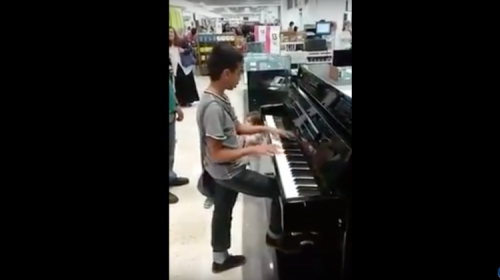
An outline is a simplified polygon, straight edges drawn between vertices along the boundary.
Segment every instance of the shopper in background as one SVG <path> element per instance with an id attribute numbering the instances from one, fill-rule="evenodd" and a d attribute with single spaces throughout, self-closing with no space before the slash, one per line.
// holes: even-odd
<path id="1" fill-rule="evenodd" d="M 342 43 L 347 47 L 345 48 L 351 48 L 352 46 L 352 26 L 350 21 L 345 21 L 344 24 L 343 30 L 341 35 L 341 39 Z"/>
<path id="2" fill-rule="evenodd" d="M 187 107 L 191 106 L 194 101 L 199 101 L 199 97 L 194 76 L 194 70 L 196 62 L 191 44 L 187 40 L 179 38 L 174 28 L 170 27 L 169 30 L 169 57 L 171 61 L 173 70 L 175 90 L 177 99 L 180 105 L 180 106 Z"/>
<path id="3" fill-rule="evenodd" d="M 288 31 L 294 31 L 294 23 L 292 20 L 289 24 Z"/>
<path id="4" fill-rule="evenodd" d="M 189 32 L 186 34 L 185 38 L 187 41 L 191 46 L 192 47 L 194 47 L 196 38 L 197 30 L 198 29 L 194 28 L 195 27 L 191 28 Z"/>
<path id="5" fill-rule="evenodd" d="M 351 31 L 350 22 L 349 21 L 345 21 L 343 25 L 342 30 L 336 32 L 335 35 L 335 49 L 338 50 L 346 50 L 351 48 L 352 40 L 352 35 Z"/>
<path id="6" fill-rule="evenodd" d="M 239 192 L 256 197 L 272 198 L 271 209 L 270 225 L 266 238 L 267 245 L 282 251 L 293 251 L 292 247 L 285 243 L 281 223 L 281 210 L 279 200 L 279 188 L 277 180 L 246 168 L 246 164 L 241 159 L 247 156 L 256 155 L 266 155 L 279 153 L 279 146 L 263 144 L 242 148 L 237 135 L 249 135 L 261 133 L 271 133 L 286 137 L 288 136 L 287 132 L 263 126 L 253 126 L 239 122 L 228 97 L 224 91 L 234 89 L 240 80 L 243 62 L 243 55 L 236 49 L 225 44 L 219 44 L 214 47 L 209 57 L 207 66 L 211 83 L 202 96 L 197 109 L 197 122 L 199 130 L 203 172 L 211 177 L 215 183 L 214 190 L 214 208 L 212 220 L 212 239 L 213 257 L 212 272 L 219 273 L 243 265 L 246 261 L 245 256 L 235 256 L 229 255 L 228 250 L 231 246 L 231 228 L 232 212 Z"/>
<path id="7" fill-rule="evenodd" d="M 176 186 L 181 186 L 189 183 L 189 180 L 186 178 L 178 177 L 176 173 L 173 171 L 175 152 L 176 141 L 175 126 L 175 121 L 182 121 L 184 117 L 182 110 L 178 105 L 175 95 L 175 90 L 173 81 L 173 77 L 172 73 L 169 73 L 169 134 L 168 132 L 169 138 L 169 187 Z M 176 196 L 169 191 L 169 204 L 177 203 L 179 200 Z"/>
<path id="8" fill-rule="evenodd" d="M 223 31 L 224 33 L 229 32 L 231 32 L 231 28 L 228 22 L 226 22 L 223 26 Z"/>

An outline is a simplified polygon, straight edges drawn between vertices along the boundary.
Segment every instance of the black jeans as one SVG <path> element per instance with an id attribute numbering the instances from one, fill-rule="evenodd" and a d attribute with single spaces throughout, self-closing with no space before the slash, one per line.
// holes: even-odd
<path id="1" fill-rule="evenodd" d="M 231 244 L 231 230 L 232 212 L 239 192 L 248 195 L 258 197 L 263 197 L 272 199 L 271 209 L 270 226 L 271 232 L 278 234 L 282 233 L 281 216 L 281 210 L 279 200 L 279 187 L 276 179 L 266 176 L 254 171 L 246 169 L 229 180 L 215 180 L 214 208 L 212 220 L 212 247 L 214 252 L 222 252 L 228 250 Z"/>

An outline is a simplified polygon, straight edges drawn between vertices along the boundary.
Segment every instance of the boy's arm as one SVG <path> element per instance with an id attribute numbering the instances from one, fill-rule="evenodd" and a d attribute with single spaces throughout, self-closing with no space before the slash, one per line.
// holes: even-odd
<path id="1" fill-rule="evenodd" d="M 247 147 L 239 149 L 228 149 L 223 146 L 223 142 L 227 137 L 224 133 L 223 125 L 224 117 L 224 112 L 220 105 L 213 103 L 206 108 L 203 122 L 203 126 L 205 134 L 206 142 L 211 159 L 217 162 L 231 162 L 254 153 L 254 147 Z"/>
<path id="2" fill-rule="evenodd" d="M 236 126 L 236 130 L 238 135 L 244 135 L 263 134 L 267 134 L 267 133 L 287 138 L 292 137 L 291 133 L 288 132 L 284 130 L 279 129 L 266 126 L 245 124 L 240 122 L 237 122 Z"/>
<path id="3" fill-rule="evenodd" d="M 249 135 L 261 133 L 270 133 L 272 129 L 270 127 L 262 126 L 256 126 L 243 123 L 239 122 L 237 122 L 236 127 L 237 134 L 242 135 Z"/>
<path id="4" fill-rule="evenodd" d="M 206 141 L 211 159 L 217 162 L 230 162 L 235 161 L 244 157 L 255 153 L 253 146 L 246 147 L 238 149 L 228 149 L 223 146 L 221 140 L 217 140 L 209 136 L 206 136 Z"/>
<path id="5" fill-rule="evenodd" d="M 252 135 L 247 135 L 245 138 L 245 145 L 248 146 L 263 144 L 263 135 L 261 134 L 256 134 Z"/>

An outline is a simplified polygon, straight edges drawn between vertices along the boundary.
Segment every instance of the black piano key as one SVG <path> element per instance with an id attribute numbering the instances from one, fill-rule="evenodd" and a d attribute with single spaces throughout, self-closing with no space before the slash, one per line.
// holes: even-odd
<path id="1" fill-rule="evenodd" d="M 318 186 L 309 186 L 299 185 L 296 189 L 299 191 L 319 191 L 319 190 Z"/>
<path id="2" fill-rule="evenodd" d="M 319 188 L 315 187 L 311 187 L 299 186 L 297 189 L 298 193 L 303 196 L 310 196 L 321 195 L 321 192 Z"/>
<path id="3" fill-rule="evenodd" d="M 319 190 L 300 190 L 298 191 L 299 195 L 304 196 L 318 196 L 322 194 Z"/>
<path id="4" fill-rule="evenodd" d="M 301 161 L 289 161 L 289 163 L 288 163 L 290 167 L 290 168 L 294 169 L 292 168 L 309 168 L 309 164 L 307 162 Z"/>
<path id="5" fill-rule="evenodd" d="M 300 145 L 297 143 L 289 143 L 281 141 L 281 145 L 284 147 L 287 147 L 296 149 L 300 149 Z"/>
<path id="6" fill-rule="evenodd" d="M 284 149 L 282 150 L 288 150 L 293 151 L 298 153 L 302 153 L 302 149 L 301 151 L 300 148 L 298 146 L 282 145 L 280 146 Z"/>
<path id="7" fill-rule="evenodd" d="M 288 161 L 297 162 L 307 162 L 307 160 L 305 156 L 301 155 L 293 155 L 292 153 L 292 155 L 285 153 L 284 152 L 286 159 L 287 157 Z"/>
<path id="8" fill-rule="evenodd" d="M 321 196 L 321 193 L 319 192 L 306 192 L 302 193 L 300 193 L 298 194 L 302 197 L 314 197 Z"/>
<path id="9" fill-rule="evenodd" d="M 314 179 L 313 178 L 309 179 L 293 178 L 294 182 L 298 185 L 312 185 L 317 187 L 317 185 Z"/>
<path id="10" fill-rule="evenodd" d="M 291 169 L 291 174 L 295 177 L 312 177 L 314 176 L 312 172 L 310 170 L 298 169 Z"/>
<path id="11" fill-rule="evenodd" d="M 285 154 L 286 158 L 290 161 L 304 161 L 306 160 L 304 156 L 303 155 L 299 155 L 287 154 L 285 151 Z"/>

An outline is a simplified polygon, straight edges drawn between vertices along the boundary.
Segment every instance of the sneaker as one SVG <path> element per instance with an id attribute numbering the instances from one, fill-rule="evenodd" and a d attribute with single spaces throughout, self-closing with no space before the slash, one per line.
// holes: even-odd
<path id="1" fill-rule="evenodd" d="M 230 256 L 221 264 L 213 262 L 212 267 L 212 272 L 215 273 L 219 273 L 235 268 L 242 266 L 246 263 L 246 259 L 244 256 L 240 255 L 235 255 L 237 256 Z"/>
<path id="2" fill-rule="evenodd" d="M 289 239 L 288 240 L 286 236 L 282 236 L 278 238 L 274 238 L 267 234 L 266 237 L 266 244 L 271 247 L 275 249 L 284 253 L 294 253 L 300 250 L 298 246 L 292 244 Z"/>
<path id="3" fill-rule="evenodd" d="M 212 198 L 208 198 L 208 196 L 205 200 L 204 204 L 204 208 L 206 209 L 210 209 L 214 204 L 214 202 Z"/>
<path id="4" fill-rule="evenodd" d="M 189 184 L 189 180 L 188 178 L 178 177 L 177 178 L 170 180 L 169 181 L 169 187 L 177 186 L 181 186 Z"/>
<path id="5" fill-rule="evenodd" d="M 175 195 L 169 192 L 169 204 L 174 204 L 179 202 L 179 198 Z"/>

